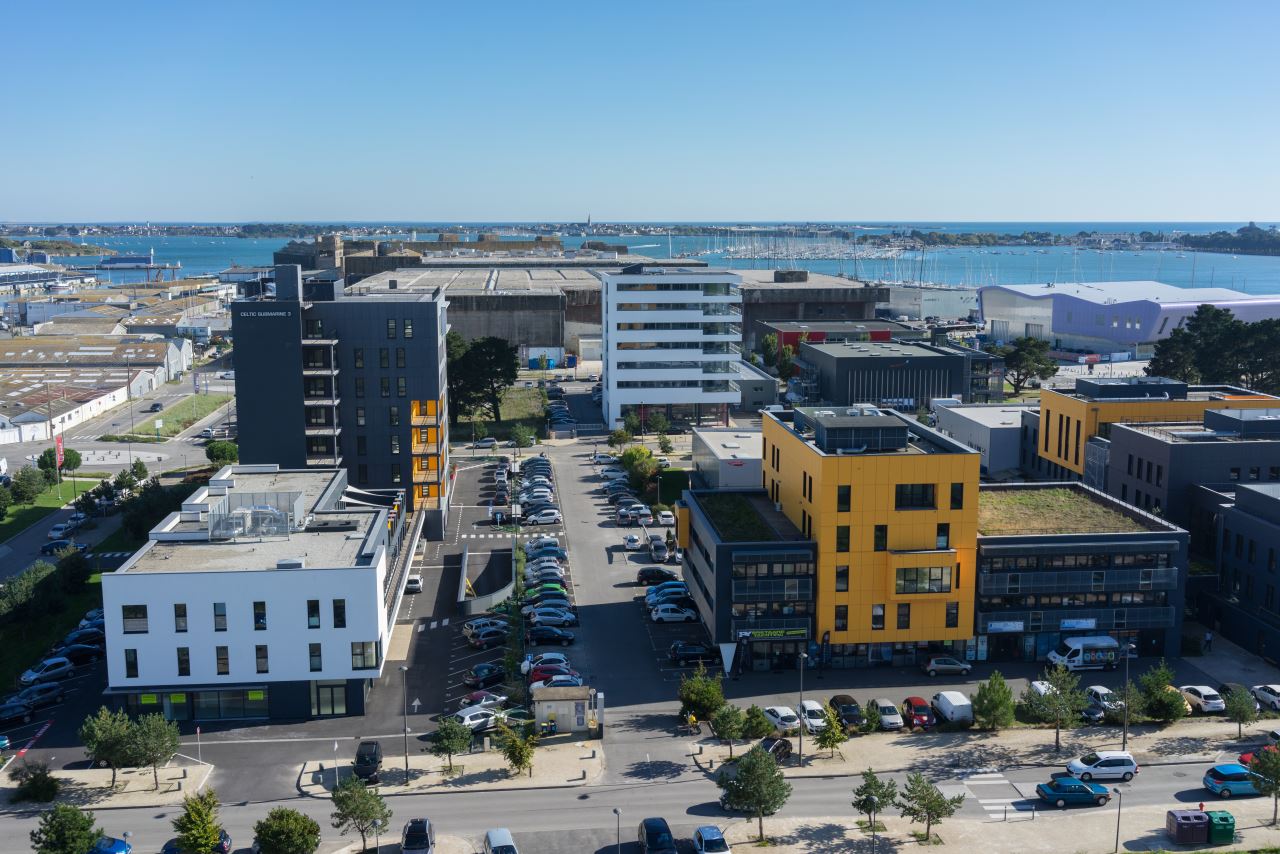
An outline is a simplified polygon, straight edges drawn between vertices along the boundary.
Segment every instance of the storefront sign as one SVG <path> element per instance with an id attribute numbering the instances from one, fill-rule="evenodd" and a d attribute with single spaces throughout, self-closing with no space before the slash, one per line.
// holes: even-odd
<path id="1" fill-rule="evenodd" d="M 765 629 L 743 630 L 738 632 L 738 638 L 748 638 L 752 640 L 763 640 L 804 639 L 808 637 L 808 629 Z"/>
<path id="2" fill-rule="evenodd" d="M 154 694 L 141 694 L 139 697 L 139 703 L 145 705 L 156 704 L 159 702 L 158 695 Z"/>
<path id="3" fill-rule="evenodd" d="M 171 693 L 169 696 L 169 700 L 171 704 L 185 704 L 188 696 L 184 693 Z"/>
<path id="4" fill-rule="evenodd" d="M 1096 629 L 1096 618 L 1078 618 L 1076 619 L 1061 619 L 1060 624 L 1060 630 L 1092 630 Z"/>
<path id="5" fill-rule="evenodd" d="M 1020 632 L 1024 631 L 1024 621 L 988 621 L 986 628 L 988 633 L 1003 633 Z"/>
<path id="6" fill-rule="evenodd" d="M 246 693 L 247 700 L 252 701 L 262 701 L 265 697 L 265 692 L 262 690 L 248 690 Z"/>

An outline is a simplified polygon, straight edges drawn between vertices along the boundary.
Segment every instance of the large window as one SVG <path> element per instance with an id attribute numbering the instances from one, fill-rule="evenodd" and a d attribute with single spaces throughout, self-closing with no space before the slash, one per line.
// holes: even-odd
<path id="1" fill-rule="evenodd" d="M 320 643 L 311 643 L 309 646 L 309 666 L 310 672 L 319 672 L 323 669 L 322 660 L 322 648 Z"/>
<path id="2" fill-rule="evenodd" d="M 850 549 L 850 525 L 836 526 L 836 539 L 835 552 L 848 552 Z"/>
<path id="3" fill-rule="evenodd" d="M 885 606 L 882 604 L 876 604 L 871 606 L 871 626 L 872 630 L 883 630 L 885 627 Z"/>
<path id="4" fill-rule="evenodd" d="M 837 486 L 837 512 L 849 512 L 851 508 L 851 487 L 846 485 Z"/>
<path id="5" fill-rule="evenodd" d="M 358 369 L 364 369 L 364 352 L 363 348 L 354 348 L 354 367 Z"/>
<path id="6" fill-rule="evenodd" d="M 333 620 L 333 628 L 346 628 L 346 603 L 345 599 L 334 599 L 332 604 Z"/>
<path id="7" fill-rule="evenodd" d="M 838 592 L 844 592 L 849 590 L 849 567 L 846 565 L 836 566 L 835 575 L 835 590 Z"/>
<path id="8" fill-rule="evenodd" d="M 379 367 L 382 369 L 389 369 L 390 365 L 390 354 L 388 348 L 381 348 L 379 355 Z"/>
<path id="9" fill-rule="evenodd" d="M 396 319 L 387 319 L 386 323 L 387 339 L 396 339 Z"/>
<path id="10" fill-rule="evenodd" d="M 950 503 L 951 509 L 956 510 L 963 509 L 964 505 L 964 498 L 965 486 L 963 482 L 951 483 L 951 488 Z"/>
<path id="11" fill-rule="evenodd" d="M 898 594 L 934 593 L 951 591 L 951 571 L 949 567 L 919 567 L 917 568 L 900 568 L 896 570 L 895 591 Z"/>
<path id="12" fill-rule="evenodd" d="M 957 628 L 959 621 L 959 602 L 948 602 L 946 605 L 945 627 L 950 628 Z"/>
<path id="13" fill-rule="evenodd" d="M 184 676 L 190 676 L 190 651 L 188 647 L 179 647 L 177 650 L 177 675 L 181 677 Z"/>
<path id="14" fill-rule="evenodd" d="M 413 320 L 407 318 L 402 320 L 403 328 L 403 336 L 405 339 L 409 339 L 413 338 Z"/>
<path id="15" fill-rule="evenodd" d="M 897 484 L 895 488 L 895 509 L 902 510 L 936 509 L 935 484 Z"/>
<path id="16" fill-rule="evenodd" d="M 266 606 L 265 601 L 255 601 L 253 604 L 253 623 L 255 631 L 262 631 L 267 629 Z"/>
<path id="17" fill-rule="evenodd" d="M 375 669 L 379 666 L 378 655 L 378 642 L 351 642 L 352 670 Z"/>
<path id="18" fill-rule="evenodd" d="M 184 633 L 188 631 L 187 612 L 187 607 L 185 603 L 176 603 L 174 606 L 174 611 L 175 633 Z"/>
<path id="19" fill-rule="evenodd" d="M 213 604 L 214 631 L 223 632 L 227 630 L 227 620 L 226 603 L 217 602 Z"/>
<path id="20" fill-rule="evenodd" d="M 307 625 L 308 629 L 319 629 L 321 626 L 320 609 L 320 604 L 319 600 L 307 600 Z"/>
<path id="21" fill-rule="evenodd" d="M 846 631 L 848 628 L 848 605 L 835 605 L 834 631 Z"/>
<path id="22" fill-rule="evenodd" d="M 125 669 L 125 674 L 126 678 L 138 678 L 138 661 L 136 649 L 124 649 Z"/>
<path id="23" fill-rule="evenodd" d="M 147 605 L 142 605 L 122 605 L 123 633 L 127 634 L 148 633 L 148 626 Z"/>
<path id="24" fill-rule="evenodd" d="M 217 675 L 229 675 L 229 647 L 225 646 L 215 646 L 216 669 Z"/>
<path id="25" fill-rule="evenodd" d="M 260 674 L 269 673 L 268 649 L 267 645 L 256 645 L 255 650 L 256 672 Z"/>
<path id="26" fill-rule="evenodd" d="M 899 630 L 910 629 L 911 607 L 910 603 L 899 603 L 897 607 L 897 627 Z"/>
<path id="27" fill-rule="evenodd" d="M 936 527 L 936 549 L 949 549 L 949 540 L 950 528 L 949 523 L 938 523 Z"/>
<path id="28" fill-rule="evenodd" d="M 874 528 L 874 551 L 887 551 L 887 525 L 876 525 Z"/>

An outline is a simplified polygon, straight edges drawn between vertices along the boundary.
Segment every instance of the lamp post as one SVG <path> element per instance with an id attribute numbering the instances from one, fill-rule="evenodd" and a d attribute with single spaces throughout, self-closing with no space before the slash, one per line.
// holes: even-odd
<path id="1" fill-rule="evenodd" d="M 620 825 L 621 813 L 620 809 L 615 807 L 612 811 L 616 819 L 616 854 L 621 854 L 620 829 Z"/>
<path id="2" fill-rule="evenodd" d="M 1122 750 L 1127 750 L 1127 742 L 1129 723 L 1129 703 L 1132 699 L 1129 695 L 1129 660 L 1130 652 L 1134 650 L 1135 646 L 1131 643 L 1126 643 L 1122 649 L 1122 653 L 1124 657 L 1124 694 L 1125 698 L 1124 705 L 1122 743 Z"/>
<path id="3" fill-rule="evenodd" d="M 1118 854 L 1120 845 L 1120 834 L 1122 807 L 1123 793 L 1118 787 L 1114 787 L 1112 791 L 1117 797 L 1117 814 L 1116 825 L 1115 844 L 1113 854 Z"/>
<path id="4" fill-rule="evenodd" d="M 402 676 L 402 698 L 403 720 L 403 737 L 405 770 L 406 778 L 405 783 L 407 787 L 409 782 L 408 739 L 409 730 L 407 719 L 407 673 L 408 667 L 405 665 L 398 666 Z"/>
<path id="5" fill-rule="evenodd" d="M 878 838 L 876 830 L 876 817 L 878 805 L 878 799 L 875 795 L 871 795 L 869 799 L 871 806 L 871 817 L 872 849 L 872 854 L 875 854 L 878 848 Z"/>
<path id="6" fill-rule="evenodd" d="M 804 763 L 804 734 L 807 724 L 807 720 L 804 715 L 804 673 L 808 656 L 805 652 L 799 653 L 800 675 L 800 710 L 799 745 L 799 763 L 802 767 Z"/>

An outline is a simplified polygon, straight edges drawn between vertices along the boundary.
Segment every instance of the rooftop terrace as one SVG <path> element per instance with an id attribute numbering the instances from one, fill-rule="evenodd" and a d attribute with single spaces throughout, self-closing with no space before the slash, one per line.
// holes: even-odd
<path id="1" fill-rule="evenodd" d="M 1151 516 L 1079 484 L 1016 484 L 996 486 L 984 486 L 980 489 L 978 533 L 987 536 L 1038 534 L 1137 533 L 1172 530 L 1170 526 Z"/>
<path id="2" fill-rule="evenodd" d="M 727 492 L 697 491 L 692 493 L 695 500 L 715 528 L 721 539 L 726 542 L 768 542 L 804 539 L 798 528 L 783 514 L 776 510 L 763 491 L 755 492 Z"/>

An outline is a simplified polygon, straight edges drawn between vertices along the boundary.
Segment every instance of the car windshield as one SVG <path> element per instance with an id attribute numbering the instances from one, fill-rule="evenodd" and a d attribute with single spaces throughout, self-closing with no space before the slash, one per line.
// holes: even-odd
<path id="1" fill-rule="evenodd" d="M 896 715 L 897 713 L 896 708 L 890 705 L 880 705 L 879 710 L 882 716 L 885 715 Z"/>
<path id="2" fill-rule="evenodd" d="M 1090 766 L 1096 765 L 1100 760 L 1100 756 L 1096 753 L 1091 753 L 1084 756 L 1080 759 L 1080 762 L 1085 765 Z"/>
<path id="3" fill-rule="evenodd" d="M 928 705 L 917 704 L 912 706 L 914 714 L 921 715 L 928 715 L 931 711 Z"/>
<path id="4" fill-rule="evenodd" d="M 490 847 L 493 854 L 518 854 L 516 846 L 504 845 Z"/>
<path id="5" fill-rule="evenodd" d="M 1213 702 L 1220 701 L 1221 697 L 1217 694 L 1213 693 L 1207 693 L 1202 696 L 1205 701 Z"/>
<path id="6" fill-rule="evenodd" d="M 819 719 L 824 717 L 823 713 L 820 708 L 806 708 L 805 713 L 806 717 L 813 719 Z"/>
<path id="7" fill-rule="evenodd" d="M 703 839 L 702 851 L 707 852 L 727 852 L 731 849 L 729 849 L 725 840 L 721 838 Z"/>
<path id="8" fill-rule="evenodd" d="M 1099 699 L 1104 703 L 1114 703 L 1117 699 L 1115 694 L 1109 691 L 1102 691 L 1098 692 Z"/>
<path id="9" fill-rule="evenodd" d="M 860 711 L 859 707 L 855 704 L 846 704 L 839 707 L 840 713 L 843 715 L 857 715 Z"/>

